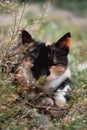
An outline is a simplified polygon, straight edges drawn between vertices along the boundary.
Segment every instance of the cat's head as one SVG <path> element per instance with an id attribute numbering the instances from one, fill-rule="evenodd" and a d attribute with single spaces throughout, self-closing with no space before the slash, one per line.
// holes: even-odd
<path id="1" fill-rule="evenodd" d="M 19 39 L 18 43 L 11 48 L 9 55 L 9 57 L 11 57 L 15 55 L 19 56 L 18 57 L 18 60 L 22 59 L 21 58 L 21 54 L 23 58 L 24 59 L 28 58 L 29 63 L 32 63 L 33 64 L 33 68 L 32 66 L 31 70 L 35 78 L 37 79 L 40 77 L 38 76 L 44 75 L 48 75 L 46 76 L 50 75 L 50 70 L 51 66 L 62 66 L 67 67 L 68 61 L 67 56 L 69 52 L 69 48 L 71 39 L 71 37 L 70 33 L 65 34 L 65 35 L 56 42 L 51 45 L 48 45 L 47 47 L 46 43 L 42 42 L 38 42 L 34 40 L 30 34 L 25 30 L 22 30 L 19 35 Z M 22 60 L 21 61 L 22 63 Z"/>

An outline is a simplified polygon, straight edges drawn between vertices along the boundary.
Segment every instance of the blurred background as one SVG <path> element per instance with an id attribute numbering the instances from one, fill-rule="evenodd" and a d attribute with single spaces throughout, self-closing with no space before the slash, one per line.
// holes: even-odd
<path id="1" fill-rule="evenodd" d="M 34 38 L 38 40 L 45 41 L 54 42 L 58 40 L 61 36 L 68 32 L 71 32 L 72 38 L 71 49 L 72 47 L 71 52 L 70 59 L 70 63 L 74 64 L 77 62 L 79 64 L 74 66 L 80 66 L 79 70 L 81 67 L 80 63 L 84 62 L 83 63 L 82 67 L 83 69 L 86 65 L 87 49 L 87 24 L 87 1 L 85 0 L 80 1 L 78 0 L 69 1 L 69 0 L 44 0 L 1 0 L 0 3 L 0 41 L 2 46 L 6 44 L 8 44 L 9 41 L 12 40 L 14 41 L 14 38 L 17 36 L 13 33 L 17 32 L 18 28 L 24 28 L 31 33 Z M 73 62 L 74 59 L 76 62 Z M 75 57 L 74 55 L 75 52 Z"/>
<path id="2" fill-rule="evenodd" d="M 73 88 L 73 93 L 71 103 L 72 108 L 72 113 L 74 112 L 73 116 L 76 117 L 71 120 L 67 120 L 70 121 L 71 126 L 63 130 L 75 130 L 86 130 L 87 128 L 87 100 L 86 103 L 85 107 L 82 101 L 86 98 L 87 94 L 87 0 L 71 0 L 73 1 L 67 0 L 0 0 L 0 52 L 2 52 L 3 47 L 4 49 L 11 44 L 15 43 L 15 38 L 16 38 L 18 34 L 18 30 L 23 28 L 27 30 L 36 40 L 38 40 L 46 42 L 52 42 L 52 43 L 56 41 L 64 35 L 65 33 L 70 32 L 72 37 L 72 40 L 70 48 L 69 61 L 69 65 L 71 69 L 72 74 Z M 80 113 L 78 108 L 73 108 L 78 105 L 78 107 L 80 103 L 82 103 L 84 107 L 85 108 L 81 108 Z M 78 129 L 80 128 L 84 128 L 82 127 L 86 125 L 85 129 Z M 1 70 L 0 72 L 0 76 L 2 76 Z M 7 96 L 4 100 L 4 101 L 7 100 Z M 13 122 L 12 126 L 16 125 Z M 5 119 L 10 115 L 8 114 L 6 118 Z M 74 128 L 73 129 L 73 124 L 74 124 Z M 0 93 L 2 90 L 1 88 Z M 4 119 L 3 115 L 2 116 Z"/>

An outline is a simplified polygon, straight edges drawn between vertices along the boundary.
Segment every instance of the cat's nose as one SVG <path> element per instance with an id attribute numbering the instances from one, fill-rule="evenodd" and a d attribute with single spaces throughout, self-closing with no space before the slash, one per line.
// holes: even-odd
<path id="1" fill-rule="evenodd" d="M 41 71 L 41 75 L 47 75 L 47 71 L 44 67 Z"/>
<path id="2" fill-rule="evenodd" d="M 46 75 L 46 76 L 50 75 L 50 71 L 46 68 L 43 68 L 41 71 L 41 75 Z"/>

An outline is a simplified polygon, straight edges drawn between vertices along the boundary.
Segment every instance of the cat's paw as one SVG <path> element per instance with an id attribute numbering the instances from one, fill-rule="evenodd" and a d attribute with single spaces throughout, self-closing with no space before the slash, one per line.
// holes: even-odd
<path id="1" fill-rule="evenodd" d="M 54 102 L 51 98 L 48 97 L 43 99 L 42 98 L 41 105 L 47 106 L 49 106 L 53 107 L 54 106 Z"/>
<path id="2" fill-rule="evenodd" d="M 57 99 L 55 102 L 56 106 L 60 107 L 58 108 L 63 108 L 67 103 L 61 100 L 62 99 Z"/>

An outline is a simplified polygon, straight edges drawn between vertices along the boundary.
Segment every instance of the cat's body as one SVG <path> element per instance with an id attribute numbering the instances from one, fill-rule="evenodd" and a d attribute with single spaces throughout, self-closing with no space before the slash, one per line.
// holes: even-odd
<path id="1" fill-rule="evenodd" d="M 24 80 L 19 80 L 20 76 L 16 78 L 19 84 L 21 83 L 18 81 L 27 81 L 26 77 L 28 77 L 28 81 L 29 79 L 29 75 L 31 74 L 33 75 L 32 80 L 34 79 L 38 80 L 41 75 L 46 75 L 46 81 L 40 88 L 40 90 L 44 93 L 48 93 L 53 96 L 51 100 L 49 97 L 45 98 L 42 102 L 42 104 L 47 105 L 51 104 L 52 107 L 54 104 L 60 107 L 64 105 L 68 101 L 69 97 L 69 92 L 71 89 L 71 78 L 70 71 L 68 65 L 68 60 L 69 46 L 71 41 L 71 37 L 70 33 L 65 34 L 63 37 L 56 42 L 51 45 L 47 45 L 46 43 L 40 42 L 36 42 L 27 31 L 23 30 L 22 29 L 21 36 L 21 42 L 20 42 L 18 49 L 22 45 L 24 49 L 22 52 L 24 56 L 23 57 L 23 61 L 21 62 L 21 66 L 23 63 L 27 63 L 28 66 L 31 71 L 28 73 L 26 73 L 26 71 L 22 71 L 22 69 L 20 74 L 22 78 L 24 77 Z M 9 57 L 11 57 L 16 54 L 15 51 L 14 47 L 9 54 Z M 17 55 L 19 55 L 20 49 L 19 50 L 19 52 L 17 49 Z M 24 62 L 26 58 L 28 59 L 27 62 Z M 17 75 L 19 75 L 19 72 L 21 71 L 17 71 Z M 24 70 L 25 70 L 26 66 L 25 64 L 24 66 Z M 24 76 L 24 73 L 26 75 L 28 76 Z M 15 48 L 17 48 L 16 46 Z M 22 68 L 23 70 L 23 67 Z M 39 90 L 39 87 L 38 88 Z"/>

